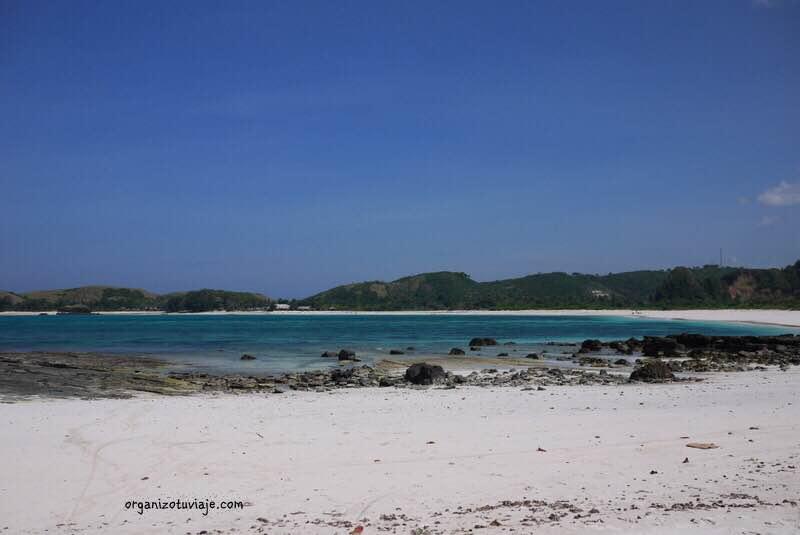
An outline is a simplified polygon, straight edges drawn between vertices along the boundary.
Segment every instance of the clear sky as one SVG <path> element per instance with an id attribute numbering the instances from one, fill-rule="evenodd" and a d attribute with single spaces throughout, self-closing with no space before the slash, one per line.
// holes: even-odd
<path id="1" fill-rule="evenodd" d="M 480 281 L 544 271 L 603 272 L 717 262 L 721 246 L 728 264 L 783 266 L 800 257 L 800 2 L 791 0 L 660 1 L 347 2 L 109 2 L 0 0 L 0 288 L 17 291 L 101 283 L 168 291 L 205 287 L 262 291 L 274 297 L 301 297 L 337 284 L 439 270 L 465 271 Z"/>

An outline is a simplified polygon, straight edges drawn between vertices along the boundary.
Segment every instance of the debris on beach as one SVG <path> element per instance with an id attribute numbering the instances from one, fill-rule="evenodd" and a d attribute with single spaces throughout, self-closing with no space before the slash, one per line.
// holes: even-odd
<path id="1" fill-rule="evenodd" d="M 713 443 L 687 443 L 686 447 L 705 450 L 708 449 L 715 449 L 719 447 L 719 446 Z"/>

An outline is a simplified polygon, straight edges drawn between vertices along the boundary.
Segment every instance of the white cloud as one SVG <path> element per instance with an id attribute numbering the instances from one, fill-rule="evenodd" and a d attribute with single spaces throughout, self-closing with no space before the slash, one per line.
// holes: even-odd
<path id="1" fill-rule="evenodd" d="M 800 204 L 800 182 L 796 183 L 789 183 L 783 180 L 779 185 L 765 191 L 758 196 L 758 199 L 762 204 L 770 206 L 788 206 Z"/>

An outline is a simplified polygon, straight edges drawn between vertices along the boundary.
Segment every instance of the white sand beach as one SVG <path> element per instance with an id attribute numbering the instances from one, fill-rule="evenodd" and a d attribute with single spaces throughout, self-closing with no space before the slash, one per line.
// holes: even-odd
<path id="1" fill-rule="evenodd" d="M 256 312 L 250 311 L 234 312 L 220 311 L 196 313 L 191 315 L 251 315 L 255 314 L 312 316 L 317 315 L 499 315 L 536 316 L 604 316 L 653 318 L 704 321 L 717 321 L 800 327 L 800 310 L 740 309 L 650 310 L 579 310 L 566 309 L 562 310 L 494 310 L 490 311 L 476 310 L 430 311 L 384 311 L 380 312 L 364 311 L 288 311 Z M 101 312 L 105 315 L 160 315 L 166 313 L 155 311 L 127 311 L 123 312 Z M 41 314 L 39 312 L 8 312 L 0 312 L 0 316 L 29 316 Z M 46 314 L 56 314 L 54 310 Z"/>
<path id="2" fill-rule="evenodd" d="M 367 388 L 332 392 L 137 398 L 118 400 L 34 400 L 0 405 L 0 533 L 174 533 L 235 532 L 344 534 L 361 525 L 364 533 L 528 533 L 766 533 L 800 532 L 800 388 L 800 368 L 786 370 L 706 374 L 706 382 L 646 385 L 549 387 L 545 391 L 514 388 L 403 389 Z M 177 499 L 243 500 L 244 510 L 213 510 L 206 516 L 195 510 L 126 510 L 126 501 Z M 691 442 L 714 443 L 719 448 L 703 450 L 686 447 Z"/>

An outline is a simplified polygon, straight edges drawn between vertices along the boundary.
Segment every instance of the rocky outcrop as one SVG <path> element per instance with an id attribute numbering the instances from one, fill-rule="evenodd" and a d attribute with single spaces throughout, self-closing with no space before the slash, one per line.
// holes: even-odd
<path id="1" fill-rule="evenodd" d="M 581 366 L 604 367 L 608 366 L 608 361 L 602 358 L 589 356 L 581 356 L 578 361 Z"/>
<path id="2" fill-rule="evenodd" d="M 687 333 L 683 333 L 673 337 L 677 343 L 681 344 L 689 350 L 699 348 L 709 347 L 713 343 L 713 338 L 702 334 Z"/>
<path id="3" fill-rule="evenodd" d="M 424 363 L 417 363 L 409 367 L 406 371 L 404 377 L 407 382 L 417 385 L 430 385 L 444 382 L 446 378 L 446 374 L 444 370 L 441 366 Z"/>
<path id="4" fill-rule="evenodd" d="M 622 354 L 629 355 L 633 354 L 633 350 L 627 342 L 617 341 L 613 341 L 608 343 L 608 347 L 615 350 L 618 353 Z"/>
<path id="5" fill-rule="evenodd" d="M 644 356 L 652 357 L 667 356 L 676 356 L 685 351 L 685 347 L 677 342 L 674 338 L 664 337 L 655 337 L 645 336 L 642 346 L 642 352 Z"/>
<path id="6" fill-rule="evenodd" d="M 633 371 L 629 377 L 629 381 L 636 382 L 661 383 L 674 380 L 675 377 L 670 366 L 666 362 L 656 359 L 652 359 L 646 361 Z"/>
<path id="7" fill-rule="evenodd" d="M 357 362 L 361 360 L 356 357 L 355 352 L 349 350 L 343 349 L 338 352 L 338 361 L 352 361 Z"/>
<path id="8" fill-rule="evenodd" d="M 497 345 L 497 341 L 492 338 L 474 338 L 470 340 L 469 345 L 470 347 L 491 346 Z"/>
<path id="9" fill-rule="evenodd" d="M 592 339 L 588 339 L 583 341 L 580 348 L 579 353 L 583 353 L 599 351 L 602 349 L 602 343 L 600 340 Z"/>
<path id="10" fill-rule="evenodd" d="M 451 355 L 465 355 L 465 353 L 462 349 L 458 348 L 451 348 L 448 354 Z"/>
<path id="11" fill-rule="evenodd" d="M 240 358 L 240 360 L 245 361 L 249 361 L 256 360 L 256 357 L 252 355 L 248 354 L 243 354 Z"/>

